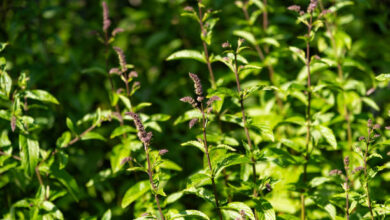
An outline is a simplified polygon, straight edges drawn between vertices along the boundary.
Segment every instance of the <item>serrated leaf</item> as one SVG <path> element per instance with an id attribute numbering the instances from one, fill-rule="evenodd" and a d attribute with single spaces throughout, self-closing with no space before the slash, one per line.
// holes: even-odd
<path id="1" fill-rule="evenodd" d="M 275 141 L 275 140 L 272 128 L 267 124 L 263 123 L 261 124 L 257 123 L 255 124 L 250 124 L 251 128 L 257 130 L 264 139 L 269 140 L 273 142 Z"/>
<path id="2" fill-rule="evenodd" d="M 254 202 L 256 202 L 256 204 L 255 208 L 259 217 L 259 220 L 276 220 L 275 212 L 271 204 L 271 203 L 264 199 L 258 199 Z"/>
<path id="3" fill-rule="evenodd" d="M 1 71 L 0 69 L 0 94 L 6 96 L 8 99 L 11 90 L 12 84 L 12 80 L 10 76 L 4 71 Z"/>
<path id="4" fill-rule="evenodd" d="M 337 149 L 337 142 L 334 134 L 332 130 L 329 128 L 325 126 L 321 125 L 318 126 L 318 127 L 321 134 L 331 146 L 335 149 Z"/>
<path id="5" fill-rule="evenodd" d="M 131 149 L 126 146 L 128 145 L 118 144 L 112 149 L 110 157 L 110 163 L 113 174 L 114 173 L 118 172 L 123 166 L 125 164 L 122 164 L 122 160 L 130 155 Z"/>
<path id="6" fill-rule="evenodd" d="M 1 134 L 0 141 L 0 148 L 3 147 L 5 147 L 11 145 L 11 142 L 8 137 L 8 132 L 7 130 L 3 130 Z"/>
<path id="7" fill-rule="evenodd" d="M 215 169 L 215 176 L 218 176 L 221 171 L 226 168 L 231 166 L 241 164 L 248 163 L 252 163 L 252 161 L 247 157 L 243 155 L 235 154 L 229 154 L 225 156 L 225 158 L 219 163 L 217 163 L 214 169 Z"/>
<path id="8" fill-rule="evenodd" d="M 132 106 L 129 98 L 123 95 L 119 94 L 117 94 L 119 98 L 126 107 L 128 111 L 132 111 Z"/>
<path id="9" fill-rule="evenodd" d="M 21 134 L 20 136 L 19 134 L 19 143 L 22 165 L 24 169 L 26 174 L 28 174 L 28 176 L 30 176 L 34 175 L 35 171 L 35 167 L 36 167 L 39 161 L 39 142 Z"/>
<path id="10" fill-rule="evenodd" d="M 187 189 L 200 187 L 206 185 L 210 185 L 211 183 L 211 177 L 205 173 L 200 172 L 192 175 L 187 179 L 186 189 L 187 187 Z"/>
<path id="11" fill-rule="evenodd" d="M 112 139 L 116 137 L 124 134 L 130 132 L 136 132 L 137 130 L 133 127 L 127 125 L 124 125 L 120 126 L 114 129 L 115 130 L 111 133 L 110 138 Z"/>
<path id="12" fill-rule="evenodd" d="M 332 220 L 335 220 L 336 218 L 336 209 L 332 204 L 328 203 L 329 204 L 325 205 L 324 209 L 327 211 L 330 216 Z"/>
<path id="13" fill-rule="evenodd" d="M 179 171 L 183 170 L 182 169 L 180 166 L 172 161 L 165 159 L 163 159 L 161 164 L 159 166 L 160 168 L 172 170 Z"/>
<path id="14" fill-rule="evenodd" d="M 250 44 L 254 45 L 258 44 L 256 43 L 256 39 L 252 33 L 245 31 L 241 30 L 237 30 L 233 32 L 234 35 L 240 37 L 241 37 L 250 43 Z"/>
<path id="15" fill-rule="evenodd" d="M 170 219 L 175 219 L 185 217 L 198 217 L 200 218 L 209 220 L 209 217 L 207 215 L 200 211 L 196 210 L 184 210 L 186 211 L 182 211 L 176 214 L 173 214 Z"/>
<path id="16" fill-rule="evenodd" d="M 378 111 L 380 110 L 379 106 L 375 103 L 375 101 L 367 97 L 363 97 L 362 100 L 362 101 L 375 110 Z"/>
<path id="17" fill-rule="evenodd" d="M 203 152 L 205 152 L 205 150 L 203 144 L 198 141 L 189 141 L 182 143 L 181 146 L 193 146 L 199 149 Z"/>
<path id="18" fill-rule="evenodd" d="M 381 81 L 386 81 L 390 80 L 390 73 L 383 73 L 381 74 L 377 76 L 376 75 L 376 80 Z"/>
<path id="19" fill-rule="evenodd" d="M 207 63 L 205 58 L 199 51 L 193 50 L 182 50 L 175 52 L 172 54 L 166 59 L 167 61 L 185 59 L 192 59 L 203 63 Z"/>
<path id="20" fill-rule="evenodd" d="M 274 38 L 266 37 L 267 38 L 263 38 L 259 40 L 259 43 L 264 44 L 264 43 L 267 44 L 272 45 L 276 47 L 279 47 L 280 46 L 279 42 L 275 39 Z"/>
<path id="21" fill-rule="evenodd" d="M 165 204 L 171 204 L 175 202 L 180 199 L 183 195 L 184 193 L 181 191 L 173 193 L 171 193 L 165 200 Z"/>
<path id="22" fill-rule="evenodd" d="M 148 191 L 150 190 L 149 182 L 148 180 L 144 180 L 137 183 L 128 189 L 125 194 L 122 200 L 121 207 L 124 208 L 125 208 L 139 198 Z"/>
<path id="23" fill-rule="evenodd" d="M 220 207 L 223 209 L 234 210 L 239 213 L 240 213 L 242 209 L 245 213 L 246 217 L 247 217 L 252 220 L 256 219 L 255 218 L 255 217 L 252 210 L 249 206 L 244 203 L 240 202 L 232 202 L 227 205 L 228 206 Z"/>
<path id="24" fill-rule="evenodd" d="M 59 104 L 58 100 L 52 95 L 48 92 L 43 90 L 29 90 L 27 91 L 26 92 L 26 97 L 31 99 L 38 100 L 43 102 L 47 102 L 57 104 Z"/>
<path id="25" fill-rule="evenodd" d="M 80 193 L 78 185 L 75 179 L 67 172 L 63 169 L 59 170 L 58 167 L 54 166 L 52 166 L 50 170 L 51 170 L 50 174 L 62 184 L 63 184 L 72 197 L 77 201 L 78 201 L 78 196 Z"/>
<path id="26" fill-rule="evenodd" d="M 71 133 L 69 131 L 65 131 L 61 136 L 61 137 L 58 138 L 56 142 L 56 146 L 60 148 L 65 147 L 67 146 L 71 139 Z"/>
<path id="27" fill-rule="evenodd" d="M 223 96 L 239 98 L 239 93 L 236 91 L 232 89 L 224 87 L 218 87 L 218 88 L 209 92 L 209 95 L 218 95 L 216 96 L 220 95 L 224 95 Z"/>
<path id="28" fill-rule="evenodd" d="M 105 141 L 106 139 L 100 134 L 96 132 L 91 131 L 87 133 L 82 136 L 81 135 L 81 140 L 98 140 Z"/>

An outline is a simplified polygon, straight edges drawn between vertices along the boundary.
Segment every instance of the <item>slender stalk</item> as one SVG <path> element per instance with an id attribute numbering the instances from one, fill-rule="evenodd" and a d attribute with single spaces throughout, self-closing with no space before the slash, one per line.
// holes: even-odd
<path id="1" fill-rule="evenodd" d="M 240 101 L 239 99 L 241 111 L 244 125 L 244 129 L 247 140 L 249 147 L 253 154 L 253 147 L 249 132 L 249 130 L 247 126 L 247 121 L 245 113 L 245 109 L 243 101 L 244 101 L 243 96 L 243 94 L 240 94 Z M 253 181 L 255 186 L 253 190 L 253 197 L 255 197 L 255 199 L 258 195 L 258 193 L 256 185 L 257 180 L 256 173 L 256 161 L 253 155 L 251 155 L 252 167 L 253 177 Z M 237 53 L 236 52 L 234 57 L 235 67 L 234 72 L 236 80 L 237 88 L 240 93 L 241 89 L 238 73 Z M 255 212 L 255 217 L 257 220 L 256 210 Z"/>
<path id="2" fill-rule="evenodd" d="M 77 136 L 73 139 L 65 146 L 63 147 L 67 147 L 71 145 L 72 145 L 77 142 L 87 133 L 91 131 L 95 128 L 96 128 L 96 124 L 98 123 L 95 123 L 79 135 Z"/>
<path id="3" fill-rule="evenodd" d="M 345 208 L 346 212 L 346 216 L 347 220 L 351 219 L 350 218 L 349 207 L 349 187 L 350 189 L 349 182 L 349 158 L 348 156 L 344 158 L 344 162 L 345 176 L 345 183 L 346 201 L 346 206 Z"/>
<path id="4" fill-rule="evenodd" d="M 307 126 L 306 141 L 306 146 L 305 161 L 303 173 L 303 181 L 305 185 L 307 181 L 307 170 L 308 162 L 310 158 L 309 148 L 311 137 L 311 100 L 312 96 L 311 87 L 311 81 L 310 60 L 310 35 L 312 28 L 312 23 L 313 17 L 311 12 L 309 20 L 306 44 L 306 65 L 308 78 L 307 76 L 307 99 L 308 103 L 306 113 L 306 122 Z M 305 199 L 304 190 L 302 190 L 301 197 L 301 219 L 303 220 L 306 218 L 305 213 Z"/>
<path id="5" fill-rule="evenodd" d="M 204 111 L 204 107 L 202 102 L 201 104 L 201 108 L 200 109 L 202 113 L 202 127 L 204 146 L 206 155 L 208 163 L 208 166 L 211 173 L 211 178 L 214 196 L 215 196 L 215 201 L 219 218 L 221 220 L 223 219 L 222 214 L 220 210 L 220 207 L 217 193 L 214 174 L 212 167 L 208 149 L 207 137 L 206 132 L 207 123 L 206 118 Z"/>
<path id="6" fill-rule="evenodd" d="M 335 37 L 333 33 L 334 26 L 325 19 L 324 21 L 326 29 L 327 32 L 330 38 L 335 57 L 336 57 L 337 63 L 338 76 L 341 83 L 344 79 L 344 75 L 342 67 L 342 63 L 341 59 L 337 56 L 337 49 Z M 352 149 L 352 133 L 350 115 L 350 114 L 345 103 L 344 105 L 345 117 L 345 119 L 347 123 L 347 135 L 348 145 L 351 151 Z M 325 9 L 323 5 L 322 0 L 320 0 L 319 3 L 322 11 L 326 10 Z"/>
<path id="7" fill-rule="evenodd" d="M 254 36 L 253 25 L 249 23 L 250 19 L 249 14 L 247 8 L 247 1 L 244 6 L 242 8 L 245 18 L 249 25 L 250 31 Z M 275 73 L 274 69 L 272 65 L 267 65 L 267 67 L 269 74 L 270 81 L 272 85 L 276 85 L 274 77 Z M 265 60 L 265 56 L 261 48 L 258 44 L 255 44 L 254 46 L 258 56 L 261 61 L 263 61 Z M 265 12 L 263 15 L 263 27 L 265 31 L 268 26 L 268 16 L 265 10 Z M 275 90 L 276 100 L 278 105 L 281 110 L 283 108 L 283 104 L 281 99 L 277 96 L 277 92 Z M 269 49 L 266 47 L 264 47 L 265 53 L 267 54 L 269 53 Z M 264 19 L 267 22 L 265 23 L 264 24 Z M 265 5 L 267 1 L 265 0 Z"/>
<path id="8" fill-rule="evenodd" d="M 151 165 L 149 153 L 149 147 L 147 143 L 144 143 L 144 148 L 146 155 L 147 163 L 148 167 L 147 167 L 149 179 L 151 185 L 154 191 L 157 192 L 157 187 L 155 185 L 153 181 L 153 171 L 151 167 Z M 156 192 L 155 197 L 155 199 L 160 215 L 162 219 L 163 220 L 165 219 L 163 214 L 162 211 L 159 200 L 158 195 Z"/>
<path id="9" fill-rule="evenodd" d="M 19 160 L 20 162 L 21 158 L 20 157 L 15 155 L 11 155 L 0 150 L 0 155 L 9 156 L 10 156 L 16 160 Z"/>
<path id="10" fill-rule="evenodd" d="M 216 87 L 215 79 L 214 75 L 210 60 L 210 58 L 206 42 L 202 39 L 203 50 L 204 50 L 206 61 L 208 68 L 209 73 L 211 81 L 212 87 L 214 90 Z M 202 2 L 202 0 L 198 0 L 198 3 L 199 23 L 202 36 L 206 34 L 206 31 L 204 27 L 203 19 L 203 15 L 202 8 L 200 5 Z"/>
<path id="11" fill-rule="evenodd" d="M 109 66 L 108 62 L 109 54 L 109 39 L 107 31 L 104 31 L 105 43 L 104 41 L 105 49 L 105 69 L 107 73 L 107 75 L 109 79 L 112 94 L 116 93 L 115 92 L 115 87 L 112 79 L 110 74 L 109 73 Z M 117 113 L 120 125 L 121 126 L 123 126 L 124 125 L 123 118 L 121 114 L 120 109 L 118 104 L 116 104 L 115 107 L 115 109 Z M 127 138 L 126 137 L 127 135 L 124 132 L 123 137 Z M 128 92 L 128 89 L 127 90 Z"/>
<path id="12" fill-rule="evenodd" d="M 371 220 L 374 220 L 374 218 L 371 201 L 369 190 L 368 180 L 367 163 L 368 154 L 370 143 L 371 128 L 368 128 L 368 135 L 366 139 L 366 150 L 364 156 L 364 171 L 365 181 L 365 186 L 364 186 L 366 191 L 367 199 L 367 203 L 370 213 Z"/>
<path id="13" fill-rule="evenodd" d="M 346 192 L 346 216 L 347 220 L 351 219 L 350 218 L 349 207 L 349 188 L 348 183 L 349 185 L 348 175 L 346 178 L 347 187 Z"/>
<path id="14" fill-rule="evenodd" d="M 210 77 L 212 89 L 216 89 L 217 87 L 215 81 L 213 70 L 212 66 L 210 61 L 209 54 L 206 42 L 203 40 L 202 39 L 202 43 L 206 59 L 208 70 Z M 204 25 L 202 20 L 203 14 L 201 7 L 199 5 L 198 9 L 199 15 L 199 22 L 202 35 L 204 33 L 205 33 Z M 225 170 L 223 170 L 224 181 L 226 188 L 228 197 L 228 201 L 232 200 L 231 199 L 231 196 L 229 191 L 228 188 L 228 177 Z M 223 132 L 222 127 L 221 121 L 220 120 L 220 116 L 219 112 L 216 112 L 216 117 L 219 123 L 219 125 L 221 132 Z M 203 0 L 199 0 L 199 3 L 203 2 L 201 1 Z"/>
<path id="15" fill-rule="evenodd" d="M 263 14 L 263 30 L 266 31 L 268 27 L 268 17 L 267 4 L 267 0 L 263 0 L 264 9 Z M 267 49 L 266 50 L 265 48 L 266 52 L 268 52 Z"/>

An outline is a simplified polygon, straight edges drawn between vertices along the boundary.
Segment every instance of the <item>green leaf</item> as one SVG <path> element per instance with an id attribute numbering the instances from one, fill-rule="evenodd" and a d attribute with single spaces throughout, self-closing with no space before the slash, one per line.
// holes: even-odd
<path id="1" fill-rule="evenodd" d="M 173 193 L 171 193 L 165 200 L 165 204 L 171 204 L 175 202 L 180 199 L 183 195 L 184 193 L 181 191 Z"/>
<path id="2" fill-rule="evenodd" d="M 255 208 L 259 217 L 259 220 L 276 220 L 275 212 L 271 204 L 271 203 L 264 199 L 257 199 L 255 200 L 256 204 Z"/>
<path id="3" fill-rule="evenodd" d="M 184 190 L 184 192 L 194 194 L 199 197 L 213 204 L 215 204 L 215 198 L 212 192 L 202 187 L 195 187 L 197 188 L 192 187 L 192 188 Z"/>
<path id="4" fill-rule="evenodd" d="M 26 91 L 26 97 L 27 97 L 31 99 L 38 100 L 43 102 L 47 102 L 57 104 L 59 104 L 58 100 L 52 95 L 48 92 L 43 90 L 28 90 L 30 91 Z"/>
<path id="5" fill-rule="evenodd" d="M 294 47 L 290 46 L 289 49 L 292 52 L 295 59 L 298 58 L 300 60 L 304 63 L 306 63 L 305 52 L 302 50 L 296 47 Z"/>
<path id="6" fill-rule="evenodd" d="M 8 132 L 7 130 L 3 130 L 1 134 L 0 141 L 0 148 L 3 147 L 5 147 L 11 145 L 11 142 L 8 137 Z"/>
<path id="7" fill-rule="evenodd" d="M 250 124 L 251 128 L 257 130 L 263 138 L 267 140 L 271 140 L 273 143 L 275 140 L 272 128 L 267 124 L 263 123 L 261 124 L 257 123 L 255 124 Z"/>
<path id="8" fill-rule="evenodd" d="M 317 177 L 313 178 L 310 182 L 311 187 L 313 187 L 313 188 L 321 185 L 326 182 L 330 181 L 329 177 Z"/>
<path id="9" fill-rule="evenodd" d="M 244 203 L 240 202 L 232 202 L 227 205 L 228 206 L 220 207 L 223 209 L 234 210 L 239 213 L 243 210 L 248 218 L 252 220 L 256 219 L 255 218 L 254 214 L 253 214 L 252 210 L 249 206 Z"/>
<path id="10" fill-rule="evenodd" d="M 335 220 L 336 218 L 336 210 L 335 206 L 331 205 L 333 204 L 327 203 L 329 204 L 325 205 L 324 209 L 327 211 L 330 216 L 332 220 Z"/>
<path id="11" fill-rule="evenodd" d="M 221 171 L 226 168 L 231 166 L 246 163 L 252 163 L 252 161 L 247 157 L 243 155 L 235 154 L 232 153 L 225 156 L 225 157 L 221 162 L 216 165 L 215 170 L 215 176 L 218 176 Z"/>
<path id="12" fill-rule="evenodd" d="M 169 120 L 171 117 L 170 115 L 164 114 L 153 114 L 150 119 L 153 121 L 157 121 L 161 122 Z"/>
<path id="13" fill-rule="evenodd" d="M 89 132 L 81 136 L 81 140 L 99 140 L 104 141 L 106 140 L 103 136 L 96 132 L 89 131 Z"/>
<path id="14" fill-rule="evenodd" d="M 61 137 L 58 138 L 56 142 L 56 146 L 60 148 L 65 147 L 67 146 L 71 139 L 71 133 L 69 131 L 65 131 L 61 136 Z"/>
<path id="15" fill-rule="evenodd" d="M 47 201 L 43 201 L 41 205 L 41 207 L 44 211 L 48 213 L 49 214 L 45 214 L 44 217 L 48 217 L 47 219 L 64 219 L 62 212 L 51 202 Z M 44 219 L 46 218 L 42 218 Z"/>
<path id="16" fill-rule="evenodd" d="M 375 101 L 367 97 L 363 97 L 362 100 L 362 101 L 375 110 L 378 111 L 380 110 L 379 106 L 375 103 Z"/>
<path id="17" fill-rule="evenodd" d="M 128 111 L 131 111 L 132 109 L 131 103 L 129 98 L 123 95 L 119 94 L 117 94 L 119 98 L 126 107 Z"/>
<path id="18" fill-rule="evenodd" d="M 12 80 L 10 76 L 4 71 L 1 71 L 0 69 L 0 94 L 5 96 L 8 97 L 10 93 L 12 85 Z"/>
<path id="19" fill-rule="evenodd" d="M 172 170 L 178 171 L 182 171 L 182 168 L 178 165 L 172 161 L 165 159 L 163 159 L 161 164 L 159 166 L 160 168 Z"/>
<path id="20" fill-rule="evenodd" d="M 63 169 L 59 170 L 58 167 L 54 166 L 51 167 L 51 172 L 50 174 L 62 184 L 64 185 L 67 190 L 74 199 L 74 200 L 78 201 L 78 196 L 80 193 L 78 185 L 75 179 L 67 172 Z"/>
<path id="21" fill-rule="evenodd" d="M 321 134 L 331 146 L 335 149 L 337 149 L 337 142 L 333 132 L 330 128 L 327 127 L 322 125 L 319 125 L 318 127 Z"/>
<path id="22" fill-rule="evenodd" d="M 200 211 L 196 210 L 184 210 L 186 211 L 182 211 L 176 214 L 173 214 L 170 219 L 175 219 L 185 217 L 198 217 L 202 219 L 206 219 L 209 220 L 209 217 L 207 215 Z"/>
<path id="23" fill-rule="evenodd" d="M 197 109 L 193 109 L 188 111 L 187 111 L 182 115 L 177 118 L 174 123 L 174 125 L 176 125 L 192 119 L 195 118 L 200 118 L 202 117 L 202 113 Z"/>
<path id="24" fill-rule="evenodd" d="M 200 187 L 206 185 L 210 185 L 211 183 L 211 177 L 202 171 L 197 173 L 196 173 L 187 178 L 187 183 L 186 187 L 187 189 Z"/>
<path id="25" fill-rule="evenodd" d="M 5 49 L 8 44 L 7 42 L 3 42 L 5 43 L 1 42 L 0 45 L 0 52 L 1 52 Z"/>
<path id="26" fill-rule="evenodd" d="M 239 93 L 236 91 L 235 90 L 224 87 L 218 87 L 218 88 L 209 92 L 210 97 L 211 96 L 215 95 L 219 96 L 217 95 L 223 95 L 223 96 L 239 98 Z"/>
<path id="27" fill-rule="evenodd" d="M 219 144 L 216 146 L 211 148 L 211 150 L 216 149 L 224 149 L 232 151 L 236 151 L 236 149 L 226 144 Z"/>
<path id="28" fill-rule="evenodd" d="M 121 164 L 123 159 L 129 156 L 130 156 L 131 150 L 131 149 L 126 146 L 128 145 L 118 144 L 112 149 L 110 157 L 110 161 L 112 172 L 115 173 L 119 171 L 122 168 L 123 164 Z"/>
<path id="29" fill-rule="evenodd" d="M 39 145 L 38 141 L 32 139 L 21 134 L 20 136 L 19 134 L 19 144 L 21 156 L 22 165 L 27 175 L 30 176 L 34 175 L 35 169 L 39 161 Z"/>
<path id="30" fill-rule="evenodd" d="M 259 40 L 260 45 L 261 44 L 265 44 L 263 43 L 267 44 L 272 45 L 276 47 L 279 47 L 280 46 L 279 42 L 275 39 L 274 38 L 266 37 L 267 38 L 263 38 Z"/>
<path id="31" fill-rule="evenodd" d="M 134 128 L 130 126 L 126 125 L 121 125 L 123 126 L 120 126 L 114 129 L 115 130 L 111 133 L 110 138 L 112 139 L 116 137 L 124 134 L 130 132 L 134 132 L 138 131 Z"/>
<path id="32" fill-rule="evenodd" d="M 376 80 L 381 81 L 386 81 L 390 80 L 390 73 L 383 73 L 381 74 L 377 76 L 376 75 Z"/>
<path id="33" fill-rule="evenodd" d="M 253 45 L 257 45 L 256 40 L 256 39 L 252 33 L 245 31 L 239 30 L 237 30 L 233 32 L 234 35 L 242 38 L 249 42 L 249 43 Z"/>
<path id="34" fill-rule="evenodd" d="M 69 130 L 71 130 L 74 134 L 75 132 L 75 128 L 73 123 L 71 119 L 70 118 L 66 118 L 66 124 Z"/>
<path id="35" fill-rule="evenodd" d="M 172 54 L 166 59 L 167 61 L 185 59 L 192 59 L 203 63 L 207 63 L 205 58 L 199 51 L 193 50 L 182 50 L 175 52 Z"/>
<path id="36" fill-rule="evenodd" d="M 125 194 L 122 201 L 121 206 L 123 208 L 125 208 L 139 198 L 148 191 L 150 190 L 149 181 L 150 180 L 145 180 L 137 183 L 128 189 Z"/>
<path id="37" fill-rule="evenodd" d="M 199 149 L 203 152 L 205 152 L 205 150 L 202 142 L 201 144 L 199 141 L 189 141 L 182 143 L 181 146 L 193 146 Z"/>
<path id="38" fill-rule="evenodd" d="M 108 209 L 103 215 L 101 219 L 102 220 L 111 220 L 112 215 L 111 210 L 112 209 Z"/>
<path id="39" fill-rule="evenodd" d="M 142 167 L 138 167 L 134 166 L 135 167 L 131 167 L 127 169 L 126 170 L 126 171 L 133 172 L 134 172 L 138 171 L 148 173 L 147 169 Z"/>

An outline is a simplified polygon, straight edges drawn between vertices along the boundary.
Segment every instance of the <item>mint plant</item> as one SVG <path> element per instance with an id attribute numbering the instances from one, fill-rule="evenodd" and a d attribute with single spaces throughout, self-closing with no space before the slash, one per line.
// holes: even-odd
<path id="1" fill-rule="evenodd" d="M 214 1 L 156 1 L 151 4 L 139 0 L 100 2 L 95 5 L 83 0 L 64 4 L 59 1 L 4 0 L 0 4 L 0 48 L 0 199 L 0 219 L 161 219 L 165 220 L 196 219 L 274 220 L 284 219 L 386 219 L 390 216 L 389 179 L 389 119 L 388 85 L 390 81 L 387 13 L 389 6 L 384 2 L 307 0 L 290 6 L 291 2 L 262 0 Z"/>

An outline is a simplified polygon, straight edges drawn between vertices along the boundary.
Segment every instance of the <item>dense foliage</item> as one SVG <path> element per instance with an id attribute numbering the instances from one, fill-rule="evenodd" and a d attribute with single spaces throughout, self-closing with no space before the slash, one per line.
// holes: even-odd
<path id="1" fill-rule="evenodd" d="M 284 219 L 390 219 L 390 98 L 389 94 L 390 68 L 390 2 L 375 0 L 237 0 L 131 0 L 127 1 L 49 0 L 1 0 L 0 6 L 0 215 L 2 219 Z"/>

